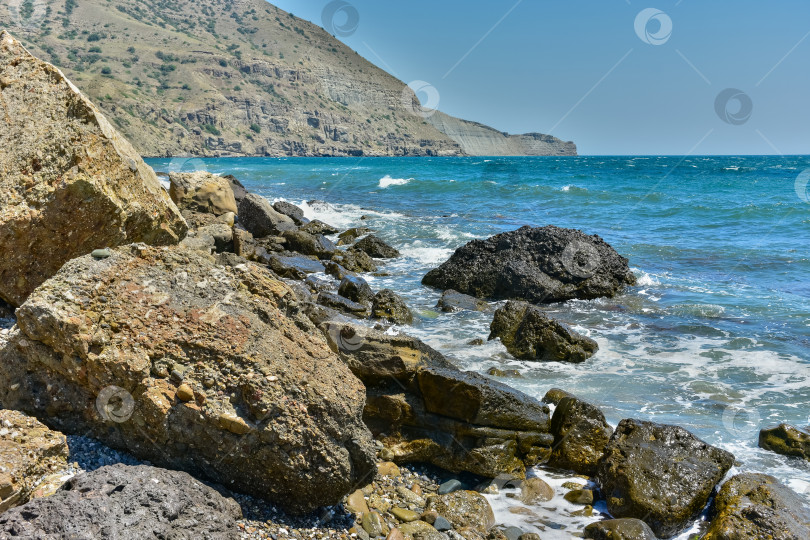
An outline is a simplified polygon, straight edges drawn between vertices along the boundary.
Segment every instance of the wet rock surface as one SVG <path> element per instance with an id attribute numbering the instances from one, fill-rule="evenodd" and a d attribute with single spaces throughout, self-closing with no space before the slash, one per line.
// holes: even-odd
<path id="1" fill-rule="evenodd" d="M 810 432 L 806 429 L 800 429 L 787 424 L 782 424 L 772 428 L 766 428 L 761 430 L 759 436 L 759 446 L 764 449 L 788 456 L 798 457 L 810 461 Z"/>
<path id="2" fill-rule="evenodd" d="M 590 299 L 617 294 L 624 286 L 635 284 L 635 278 L 629 268 L 627 261 L 597 235 L 589 236 L 577 230 L 549 226 L 539 228 L 523 227 L 515 231 L 499 234 L 485 240 L 475 240 L 456 250 L 449 260 L 424 276 L 422 283 L 441 289 L 451 289 L 480 298 L 519 299 L 534 303 L 555 302 L 573 299 Z"/>
<path id="3" fill-rule="evenodd" d="M 565 469 L 569 469 L 580 474 L 593 475 L 596 471 L 597 466 L 613 433 L 613 428 L 607 423 L 603 413 L 593 405 L 573 397 L 563 397 L 557 404 L 551 420 L 551 432 L 554 436 L 553 450 L 549 461 L 549 465 Z"/>
<path id="4" fill-rule="evenodd" d="M 735 458 L 730 453 L 707 444 L 680 427 L 630 419 L 625 419 L 619 423 L 597 467 L 596 478 L 606 499 L 608 509 L 613 516 L 638 518 L 646 522 L 658 537 L 668 538 L 676 534 L 703 510 L 716 486 L 733 464 Z"/>
<path id="5" fill-rule="evenodd" d="M 5 378 L 0 383 L 0 403 L 30 412 L 67 432 L 91 433 L 99 439 L 160 465 L 189 471 L 244 492 L 273 500 L 288 510 L 299 512 L 338 501 L 360 479 L 374 473 L 369 432 L 360 419 L 366 391 L 345 365 L 336 358 L 303 314 L 298 313 L 297 301 L 290 288 L 256 265 L 217 266 L 213 259 L 198 252 L 134 245 L 114 250 L 111 257 L 99 261 L 89 256 L 72 260 L 18 310 L 18 329 L 0 355 Z M 191 389 L 194 400 L 183 401 L 177 393 L 183 383 Z"/>
<path id="6" fill-rule="evenodd" d="M 656 536 L 646 523 L 638 519 L 629 518 L 606 520 L 588 525 L 584 530 L 584 534 L 585 538 L 595 540 L 657 540 Z"/>
<path id="7" fill-rule="evenodd" d="M 383 289 L 373 296 L 371 315 L 375 318 L 382 319 L 397 324 L 409 324 L 413 322 L 413 315 L 404 300 L 390 289 Z"/>
<path id="8" fill-rule="evenodd" d="M 461 311 L 486 311 L 491 308 L 487 302 L 469 295 L 460 293 L 451 289 L 443 292 L 436 306 L 441 311 L 447 313 Z"/>
<path id="9" fill-rule="evenodd" d="M 579 363 L 589 358 L 599 349 L 595 341 L 572 330 L 559 322 L 548 317 L 539 307 L 520 301 L 510 301 L 496 311 L 490 330 L 489 340 L 499 338 L 510 353 L 517 358 L 525 360 L 556 361 Z"/>
<path id="10" fill-rule="evenodd" d="M 35 288 L 57 272 L 66 261 L 100 248 L 112 247 L 131 242 L 145 242 L 157 245 L 175 244 L 186 234 L 187 226 L 179 211 L 160 184 L 154 172 L 87 98 L 53 66 L 34 57 L 11 35 L 4 31 L 0 35 L 0 75 L 5 116 L 0 128 L 0 197 L 0 298 L 14 306 L 22 304 Z"/>
<path id="11" fill-rule="evenodd" d="M 357 242 L 352 246 L 354 249 L 362 251 L 374 258 L 395 258 L 400 256 L 400 252 L 387 244 L 379 238 L 372 234 L 370 234 Z"/>
<path id="12" fill-rule="evenodd" d="M 48 498 L 34 500 L 0 515 L 0 530 L 6 538 L 13 537 L 45 539 L 78 538 L 124 539 L 162 538 L 185 539 L 236 539 L 241 538 L 235 521 L 242 516 L 239 505 L 183 472 L 172 471 L 143 465 L 131 466 L 117 464 L 74 476 L 59 490 Z"/>

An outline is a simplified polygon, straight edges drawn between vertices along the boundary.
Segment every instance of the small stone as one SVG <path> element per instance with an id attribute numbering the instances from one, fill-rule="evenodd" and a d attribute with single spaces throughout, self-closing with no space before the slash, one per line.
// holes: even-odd
<path id="1" fill-rule="evenodd" d="M 360 490 L 358 490 L 353 493 L 347 498 L 346 506 L 349 511 L 356 514 L 363 514 L 369 512 L 369 508 L 367 504 L 363 492 Z"/>
<path id="2" fill-rule="evenodd" d="M 412 491 L 402 486 L 396 486 L 396 492 L 406 503 L 413 504 L 419 506 L 425 506 L 425 500 L 421 497 L 417 495 Z"/>
<path id="3" fill-rule="evenodd" d="M 420 516 L 417 512 L 404 508 L 396 507 L 392 508 L 390 512 L 400 521 L 405 523 L 414 521 L 418 520 Z"/>
<path id="4" fill-rule="evenodd" d="M 586 485 L 578 483 L 577 482 L 567 481 L 562 484 L 562 487 L 571 490 L 583 489 Z"/>
<path id="5" fill-rule="evenodd" d="M 382 476 L 397 477 L 401 475 L 400 470 L 398 466 L 394 463 L 389 461 L 378 464 L 378 473 Z"/>
<path id="6" fill-rule="evenodd" d="M 519 537 L 519 540 L 541 540 L 541 537 L 536 533 L 525 533 Z"/>
<path id="7" fill-rule="evenodd" d="M 463 485 L 459 480 L 455 479 L 451 479 L 443 483 L 439 486 L 438 493 L 439 495 L 443 495 L 462 489 Z"/>
<path id="8" fill-rule="evenodd" d="M 437 530 L 441 532 L 447 531 L 453 529 L 453 525 L 445 518 L 439 515 L 438 514 L 432 526 Z"/>
<path id="9" fill-rule="evenodd" d="M 375 511 L 373 511 L 363 514 L 362 521 L 362 528 L 372 537 L 387 535 L 389 531 L 388 526 L 386 525 L 379 512 Z"/>
<path id="10" fill-rule="evenodd" d="M 100 259 L 105 259 L 111 256 L 111 250 L 108 248 L 102 248 L 104 249 L 99 249 L 93 250 L 91 254 L 93 258 Z"/>
<path id="11" fill-rule="evenodd" d="M 410 488 L 411 491 L 418 496 L 422 496 L 423 492 L 420 485 L 417 483 L 413 483 Z"/>
<path id="12" fill-rule="evenodd" d="M 586 506 L 581 509 L 571 512 L 570 513 L 571 516 L 579 516 L 590 517 L 593 513 L 593 507 L 589 505 L 587 506 Z"/>
<path id="13" fill-rule="evenodd" d="M 432 525 L 434 525 L 435 521 L 439 517 L 437 512 L 435 511 L 429 510 L 431 511 L 426 511 L 422 513 L 421 519 L 426 522 Z"/>
<path id="14" fill-rule="evenodd" d="M 194 398 L 194 393 L 192 389 L 189 385 L 184 383 L 180 385 L 177 389 L 176 394 L 177 398 L 181 401 L 186 402 L 192 401 Z"/>
<path id="15" fill-rule="evenodd" d="M 569 492 L 564 495 L 565 499 L 573 504 L 588 505 L 592 504 L 594 499 L 592 490 L 582 489 L 577 489 Z"/>
<path id="16" fill-rule="evenodd" d="M 401 531 L 397 528 L 393 528 L 395 529 L 391 529 L 391 530 L 386 538 L 386 540 L 405 540 L 405 538 Z"/>
<path id="17" fill-rule="evenodd" d="M 508 540 L 518 540 L 523 535 L 523 531 L 519 528 L 514 526 L 510 526 L 505 529 L 503 533 Z"/>
<path id="18" fill-rule="evenodd" d="M 526 504 L 531 504 L 548 501 L 552 499 L 554 495 L 554 490 L 546 482 L 539 478 L 530 478 L 521 483 L 521 489 L 520 500 Z"/>

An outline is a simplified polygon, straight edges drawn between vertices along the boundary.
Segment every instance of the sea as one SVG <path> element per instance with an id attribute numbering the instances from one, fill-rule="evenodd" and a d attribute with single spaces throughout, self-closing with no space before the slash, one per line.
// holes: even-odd
<path id="1" fill-rule="evenodd" d="M 247 188 L 272 200 L 286 200 L 302 206 L 306 215 L 342 228 L 366 226 L 403 253 L 367 278 L 374 289 L 390 288 L 404 297 L 416 315 L 413 325 L 398 330 L 417 336 L 450 358 L 459 368 L 485 373 L 492 367 L 518 370 L 522 376 L 500 380 L 539 399 L 552 387 L 562 388 L 599 406 L 614 427 L 624 417 L 681 425 L 707 442 L 732 452 L 738 460 L 729 475 L 744 471 L 771 473 L 810 502 L 810 463 L 757 448 L 758 430 L 785 422 L 804 428 L 810 421 L 810 156 L 610 156 L 582 157 L 346 158 L 286 158 L 150 159 L 157 172 L 203 170 L 236 176 Z M 465 243 L 526 225 L 543 226 L 551 224 L 599 235 L 628 260 L 638 282 L 613 298 L 544 305 L 549 314 L 599 342 L 599 352 L 582 364 L 519 361 L 511 357 L 497 340 L 473 347 L 472 339 L 488 337 L 492 312 L 440 313 L 435 306 L 442 292 L 422 285 L 421 278 Z M 566 538 L 607 511 L 598 503 L 592 517 L 560 517 L 578 509 L 565 501 L 514 513 L 515 500 L 503 494 L 490 497 L 499 521 L 521 526 L 526 532 L 544 530 L 543 538 Z M 569 478 L 558 472 L 539 469 L 532 472 L 558 488 Z M 687 538 L 697 531 L 697 524 L 677 538 Z"/>

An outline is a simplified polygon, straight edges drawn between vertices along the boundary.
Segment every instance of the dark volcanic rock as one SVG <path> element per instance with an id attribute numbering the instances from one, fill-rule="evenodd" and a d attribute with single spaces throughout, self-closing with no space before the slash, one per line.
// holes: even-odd
<path id="1" fill-rule="evenodd" d="M 362 318 L 367 317 L 369 313 L 369 309 L 367 305 L 361 304 L 353 301 L 340 295 L 324 291 L 318 294 L 317 303 L 336 310 L 340 312 Z"/>
<path id="2" fill-rule="evenodd" d="M 371 288 L 365 280 L 361 277 L 345 276 L 341 281 L 338 290 L 338 294 L 355 302 L 363 304 L 370 304 L 374 298 L 374 294 Z"/>
<path id="3" fill-rule="evenodd" d="M 761 429 L 759 436 L 759 446 L 764 449 L 770 450 L 780 454 L 797 457 L 810 460 L 810 433 L 806 430 L 802 430 L 787 424 L 780 424 L 779 426 L 771 428 Z"/>
<path id="4" fill-rule="evenodd" d="M 306 224 L 301 227 L 301 230 L 308 233 L 313 234 L 331 235 L 339 232 L 339 229 L 336 228 L 317 219 L 313 219 L 313 220 Z"/>
<path id="5" fill-rule="evenodd" d="M 554 445 L 549 464 L 556 467 L 573 470 L 578 473 L 591 476 L 595 473 L 597 464 L 602 456 L 614 430 L 608 425 L 602 412 L 596 407 L 586 402 L 573 397 L 565 397 L 560 400 L 555 409 L 551 422 L 551 432 L 554 436 Z"/>
<path id="6" fill-rule="evenodd" d="M 348 270 L 339 264 L 332 261 L 330 261 L 325 263 L 325 273 L 337 279 L 342 281 L 346 277 L 356 277 L 356 273 Z"/>
<path id="7" fill-rule="evenodd" d="M 362 251 L 351 248 L 345 251 L 339 251 L 334 254 L 331 261 L 338 263 L 346 269 L 353 272 L 372 272 L 377 270 L 377 266 L 369 255 Z"/>
<path id="8" fill-rule="evenodd" d="M 238 208 L 238 206 L 245 197 L 247 195 L 247 191 L 243 184 L 233 175 L 225 175 L 222 177 L 229 181 L 233 195 Z"/>
<path id="9" fill-rule="evenodd" d="M 335 253 L 337 249 L 333 243 L 320 234 L 315 235 L 299 230 L 285 231 L 280 234 L 286 241 L 287 249 L 306 255 L 316 256 L 320 259 L 330 259 Z"/>
<path id="10" fill-rule="evenodd" d="M 401 297 L 389 289 L 383 289 L 376 294 L 373 299 L 372 310 L 372 316 L 376 318 L 387 320 L 396 324 L 409 324 L 413 322 L 413 316 L 407 305 Z"/>
<path id="11" fill-rule="evenodd" d="M 489 339 L 499 338 L 513 356 L 525 360 L 558 361 L 577 363 L 582 362 L 593 355 L 599 348 L 595 341 L 572 330 L 559 322 L 548 317 L 539 307 L 520 301 L 511 301 L 497 310 L 490 327 L 491 331 Z"/>
<path id="12" fill-rule="evenodd" d="M 611 519 L 589 524 L 584 530 L 584 537 L 588 539 L 597 540 L 657 540 L 656 536 L 647 524 L 639 519 L 629 518 L 624 518 L 620 519 Z"/>
<path id="13" fill-rule="evenodd" d="M 278 212 L 289 217 L 298 225 L 303 225 L 309 222 L 304 216 L 303 210 L 299 207 L 291 203 L 284 201 L 278 201 L 273 204 L 273 208 Z"/>
<path id="14" fill-rule="evenodd" d="M 248 193 L 239 204 L 238 210 L 238 218 L 241 225 L 255 237 L 259 238 L 272 235 L 278 235 L 284 231 L 296 230 L 296 226 L 292 219 L 276 211 L 268 200 L 263 197 L 252 193 Z"/>
<path id="15" fill-rule="evenodd" d="M 597 467 L 596 479 L 606 499 L 609 512 L 616 517 L 632 517 L 644 520 L 659 537 L 668 538 L 676 534 L 700 514 L 717 484 L 733 464 L 735 458 L 730 453 L 707 444 L 680 427 L 630 419 L 620 421 Z"/>
<path id="16" fill-rule="evenodd" d="M 751 539 L 794 540 L 810 538 L 810 511 L 801 499 L 791 490 L 780 483 L 772 476 L 761 474 L 745 473 L 733 477 L 723 485 L 714 501 L 712 509 L 713 518 L 704 540 L 747 540 Z"/>
<path id="17" fill-rule="evenodd" d="M 517 230 L 497 235 L 485 240 L 475 240 L 458 249 L 449 260 L 427 274 L 422 280 L 423 284 L 443 289 L 452 289 L 481 298 L 520 299 L 534 303 L 555 302 L 577 298 L 588 299 L 614 295 L 626 285 L 634 285 L 635 279 L 628 266 L 628 261 L 598 236 L 589 236 L 577 230 L 549 226 L 538 228 L 525 226 Z"/>
<path id="18" fill-rule="evenodd" d="M 490 307 L 487 302 L 469 295 L 460 293 L 451 289 L 444 291 L 436 306 L 443 312 L 470 311 L 487 311 Z"/>
<path id="19" fill-rule="evenodd" d="M 116 540 L 169 538 L 178 540 L 215 539 L 239 539 L 240 535 L 235 521 L 243 516 L 238 504 L 183 472 L 172 471 L 143 465 L 131 466 L 119 464 L 100 468 L 94 471 L 77 475 L 50 497 L 33 500 L 0 516 L 0 536 L 50 540 L 71 538 Z"/>
<path id="20" fill-rule="evenodd" d="M 361 420 L 366 388 L 331 350 L 302 312 L 294 292 L 259 264 L 245 263 L 233 267 L 217 265 L 213 257 L 181 248 L 161 249 L 136 244 L 112 250 L 111 256 L 100 260 L 89 256 L 74 259 L 36 290 L 17 311 L 18 327 L 0 353 L 0 404 L 28 412 L 61 432 L 86 434 L 159 465 L 187 471 L 252 495 L 266 498 L 292 512 L 307 512 L 318 506 L 336 504 L 361 480 L 373 476 L 374 467 L 371 434 Z"/>
<path id="21" fill-rule="evenodd" d="M 367 253 L 369 256 L 377 258 L 395 258 L 400 256 L 400 252 L 387 244 L 377 237 L 371 234 L 354 244 L 353 248 Z"/>
<path id="22" fill-rule="evenodd" d="M 292 257 L 277 255 L 271 255 L 266 258 L 267 264 L 271 270 L 281 277 L 300 280 L 306 279 L 307 275 L 313 273 L 324 272 L 325 268 L 323 264 L 317 261 L 304 257 Z"/>
<path id="23" fill-rule="evenodd" d="M 372 231 L 368 228 L 362 227 L 356 227 L 347 230 L 343 232 L 338 235 L 338 245 L 347 245 L 351 244 L 358 238 Z"/>

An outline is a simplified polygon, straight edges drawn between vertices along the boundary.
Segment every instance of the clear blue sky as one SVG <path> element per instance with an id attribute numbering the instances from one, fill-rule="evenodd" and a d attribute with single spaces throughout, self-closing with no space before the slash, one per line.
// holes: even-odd
<path id="1" fill-rule="evenodd" d="M 748 0 L 667 0 L 651 3 L 646 0 L 507 0 L 486 2 L 471 0 L 410 0 L 404 3 L 387 0 L 346 0 L 359 16 L 355 32 L 338 38 L 373 63 L 407 82 L 422 79 L 435 87 L 440 97 L 439 110 L 513 133 L 539 131 L 577 142 L 580 154 L 810 154 L 810 1 L 802 0 L 771 2 Z M 323 12 L 330 0 L 274 0 L 276 6 L 323 26 Z M 727 88 L 739 89 L 744 95 L 723 101 L 726 121 L 720 119 L 715 106 L 717 96 Z M 640 38 L 634 24 L 639 13 L 650 6 L 659 10 L 641 18 Z M 335 15 L 337 25 L 345 23 L 348 11 L 344 10 Z M 747 99 L 753 109 L 746 115 Z"/>

